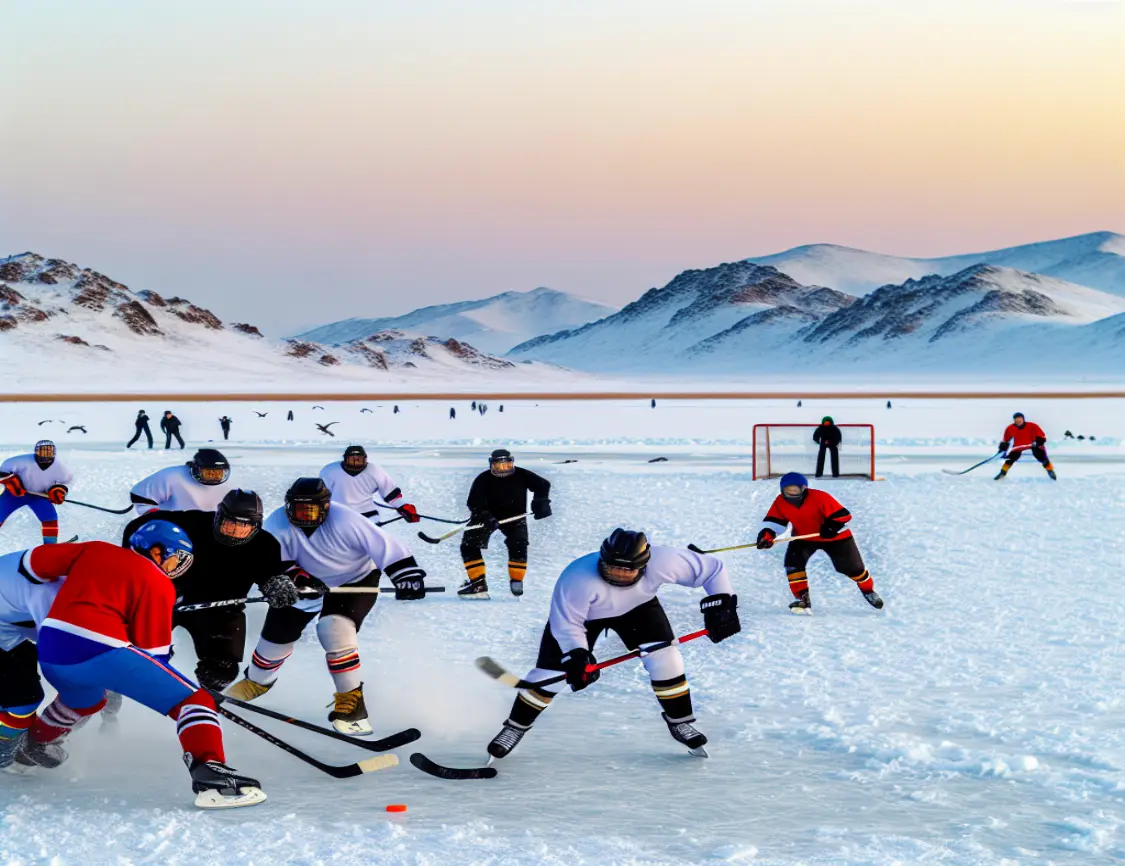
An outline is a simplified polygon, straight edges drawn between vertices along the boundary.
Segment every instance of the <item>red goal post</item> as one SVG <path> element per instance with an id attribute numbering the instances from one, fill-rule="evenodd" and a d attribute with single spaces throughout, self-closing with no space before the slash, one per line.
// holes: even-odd
<path id="1" fill-rule="evenodd" d="M 780 424 L 762 423 L 753 426 L 753 476 L 754 480 L 778 477 L 790 471 L 797 471 L 809 477 L 815 474 L 818 446 L 811 438 L 819 424 Z M 842 441 L 839 448 L 840 466 L 840 477 L 875 480 L 875 437 L 873 424 L 836 424 L 841 431 Z M 826 454 L 824 476 L 831 476 L 831 454 Z"/>

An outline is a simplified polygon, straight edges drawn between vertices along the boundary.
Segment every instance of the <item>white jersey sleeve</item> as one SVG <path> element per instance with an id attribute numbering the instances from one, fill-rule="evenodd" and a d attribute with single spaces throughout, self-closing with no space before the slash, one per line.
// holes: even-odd
<path id="1" fill-rule="evenodd" d="M 342 524 L 359 549 L 365 552 L 368 558 L 381 570 L 387 571 L 388 567 L 412 556 L 412 550 L 378 527 L 369 519 L 354 511 L 346 509 L 347 522 Z"/>
<path id="2" fill-rule="evenodd" d="M 263 524 L 263 530 L 269 533 L 278 541 L 281 551 L 281 561 L 297 562 L 297 554 L 294 548 L 292 534 L 293 528 L 289 522 L 284 507 L 279 507 L 267 517 Z"/>
<path id="3" fill-rule="evenodd" d="M 156 508 L 167 510 L 192 510 L 215 511 L 223 498 L 234 486 L 229 480 L 219 485 L 206 485 L 196 481 L 186 464 L 161 469 L 137 483 L 131 491 L 138 514 L 143 514 Z M 135 499 L 142 499 L 147 501 L 137 503 Z"/>
<path id="4" fill-rule="evenodd" d="M 19 476 L 24 487 L 27 491 L 35 493 L 45 493 L 54 485 L 68 486 L 73 479 L 73 474 L 67 466 L 57 459 L 45 470 L 40 468 L 33 454 L 24 454 L 7 458 L 0 466 L 0 472 Z"/>
<path id="5" fill-rule="evenodd" d="M 0 557 L 0 650 L 10 650 L 25 640 L 35 640 L 39 626 L 46 617 L 55 598 L 65 580 L 41 581 L 34 579 L 26 569 L 21 570 L 24 557 L 29 554 L 29 550 L 10 553 Z"/>
<path id="6" fill-rule="evenodd" d="M 576 648 L 589 649 L 587 638 L 587 622 L 597 617 L 591 613 L 594 607 L 608 596 L 613 588 L 602 580 L 596 569 L 598 554 L 592 553 L 575 560 L 564 570 L 555 586 L 550 607 L 549 622 L 550 630 L 564 654 Z"/>
<path id="7" fill-rule="evenodd" d="M 720 593 L 733 593 L 733 588 L 722 561 L 716 557 L 706 554 L 699 554 L 683 548 L 663 547 L 653 546 L 649 568 L 655 570 L 666 582 L 694 588 L 702 587 L 708 595 Z"/>

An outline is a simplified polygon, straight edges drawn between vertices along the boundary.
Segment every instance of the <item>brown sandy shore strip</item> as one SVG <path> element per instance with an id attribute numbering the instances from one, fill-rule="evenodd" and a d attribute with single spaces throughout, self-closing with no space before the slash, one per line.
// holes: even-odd
<path id="1" fill-rule="evenodd" d="M 779 399 L 826 400 L 901 399 L 1033 400 L 1050 399 L 1125 399 L 1125 390 L 1021 391 L 839 391 L 722 392 L 696 391 L 596 392 L 512 392 L 332 393 L 278 393 L 260 392 L 202 393 L 149 392 L 127 393 L 46 393 L 0 394 L 0 403 L 62 403 L 171 401 L 188 402 L 245 402 L 384 401 L 523 401 L 690 400 L 774 400 Z"/>

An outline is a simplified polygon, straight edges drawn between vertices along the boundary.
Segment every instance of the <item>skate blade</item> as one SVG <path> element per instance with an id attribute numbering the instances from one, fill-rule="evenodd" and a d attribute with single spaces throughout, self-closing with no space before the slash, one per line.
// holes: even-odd
<path id="1" fill-rule="evenodd" d="M 212 810 L 234 808 L 255 805 L 265 801 L 267 797 L 263 791 L 256 787 L 242 787 L 237 795 L 231 796 L 226 796 L 215 790 L 205 790 L 196 795 L 194 804 L 197 808 Z"/>
<path id="2" fill-rule="evenodd" d="M 333 720 L 332 725 L 339 733 L 351 736 L 369 736 L 373 734 L 373 729 L 368 720 Z"/>
<path id="3" fill-rule="evenodd" d="M 28 765 L 17 762 L 13 763 L 3 768 L 3 772 L 15 776 L 26 776 L 34 774 L 38 768 L 34 765 Z"/>
<path id="4" fill-rule="evenodd" d="M 487 592 L 482 593 L 463 594 L 458 594 L 458 597 L 465 600 L 488 600 L 490 596 Z"/>
<path id="5" fill-rule="evenodd" d="M 801 616 L 811 616 L 812 612 L 811 608 L 789 608 L 790 612 L 794 615 Z"/>
<path id="6" fill-rule="evenodd" d="M 704 758 L 709 758 L 709 754 L 704 746 L 700 746 L 700 747 L 688 749 L 689 754 L 695 757 Z"/>

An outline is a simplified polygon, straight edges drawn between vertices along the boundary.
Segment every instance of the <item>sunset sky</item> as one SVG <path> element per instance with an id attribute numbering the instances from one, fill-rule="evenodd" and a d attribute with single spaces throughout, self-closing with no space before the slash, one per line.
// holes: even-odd
<path id="1" fill-rule="evenodd" d="M 0 4 L 0 255 L 29 249 L 96 268 L 136 288 L 184 295 L 227 318 L 255 323 L 274 335 L 349 316 L 395 315 L 417 306 L 545 285 L 618 304 L 682 271 L 813 242 L 833 242 L 904 255 L 944 255 L 1106 229 L 1125 232 L 1125 3 L 1054 0 L 837 0 L 404 2 L 368 0 L 158 3 L 38 1 Z"/>

